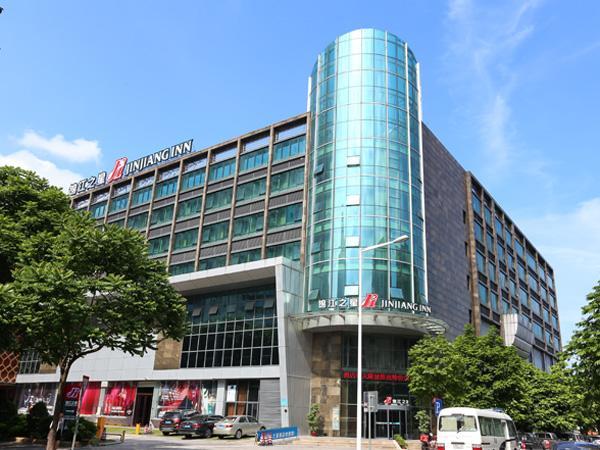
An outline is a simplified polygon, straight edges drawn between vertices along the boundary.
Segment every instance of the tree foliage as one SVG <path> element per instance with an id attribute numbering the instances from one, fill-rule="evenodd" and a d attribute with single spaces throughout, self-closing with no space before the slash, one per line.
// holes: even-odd
<path id="1" fill-rule="evenodd" d="M 60 373 L 56 404 L 62 405 L 63 391 L 69 370 L 76 360 L 105 348 L 123 351 L 132 355 L 142 355 L 149 349 L 156 348 L 159 338 L 166 337 L 179 339 L 184 335 L 186 310 L 185 301 L 169 283 L 164 263 L 149 258 L 146 241 L 139 232 L 110 225 L 99 228 L 89 216 L 79 214 L 70 209 L 62 193 L 31 173 L 11 168 L 0 168 L 0 227 L 0 233 L 13 235 L 16 250 L 4 251 L 5 245 L 0 248 L 0 263 L 11 273 L 3 278 L 9 283 L 0 284 L 0 346 L 13 351 L 34 350 L 42 362 L 58 366 Z M 48 448 L 53 449 L 60 408 L 55 408 L 52 427 L 48 436 Z"/>
<path id="2" fill-rule="evenodd" d="M 572 372 L 577 383 L 582 389 L 582 400 L 586 412 L 587 420 L 585 425 L 589 428 L 600 429 L 600 281 L 587 297 L 587 304 L 582 308 L 583 318 L 577 325 L 566 351 L 572 365 Z"/>
<path id="3" fill-rule="evenodd" d="M 577 392 L 577 385 L 569 375 L 564 362 L 560 360 L 549 374 L 541 371 L 519 357 L 512 345 L 506 347 L 494 327 L 485 336 L 476 336 L 472 326 L 466 326 L 464 334 L 449 342 L 443 337 L 426 337 L 410 349 L 409 356 L 411 365 L 409 372 L 411 392 L 429 403 L 434 396 L 443 398 L 446 406 L 460 406 L 482 408 L 503 408 L 513 419 L 519 428 L 525 430 L 572 430 L 581 420 L 580 397 Z"/>
<path id="4" fill-rule="evenodd" d="M 59 230 L 63 216 L 69 209 L 69 201 L 67 196 L 58 188 L 50 186 L 46 180 L 39 177 L 33 172 L 10 166 L 1 166 L 0 171 L 0 283 L 4 283 L 12 280 L 11 273 L 16 263 L 24 242 L 37 235 L 45 232 L 53 234 Z"/>

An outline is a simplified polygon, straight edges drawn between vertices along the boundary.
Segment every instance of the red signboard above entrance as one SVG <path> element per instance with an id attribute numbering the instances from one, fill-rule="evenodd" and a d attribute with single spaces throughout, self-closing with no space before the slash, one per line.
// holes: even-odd
<path id="1" fill-rule="evenodd" d="M 381 373 L 363 372 L 362 376 L 363 380 L 372 381 L 382 381 L 405 382 L 409 382 L 409 377 L 405 374 Z M 357 371 L 342 371 L 342 379 L 357 379 Z"/>

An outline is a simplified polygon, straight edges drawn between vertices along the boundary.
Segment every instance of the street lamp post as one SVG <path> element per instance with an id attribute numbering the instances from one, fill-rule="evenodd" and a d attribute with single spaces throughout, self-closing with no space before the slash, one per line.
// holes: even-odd
<path id="1" fill-rule="evenodd" d="M 363 253 L 380 248 L 390 246 L 393 244 L 403 242 L 410 238 L 406 235 L 402 235 L 390 241 L 359 249 L 358 298 L 358 348 L 357 371 L 357 385 L 356 434 L 356 449 L 361 450 L 362 444 L 362 358 L 362 265 Z"/>

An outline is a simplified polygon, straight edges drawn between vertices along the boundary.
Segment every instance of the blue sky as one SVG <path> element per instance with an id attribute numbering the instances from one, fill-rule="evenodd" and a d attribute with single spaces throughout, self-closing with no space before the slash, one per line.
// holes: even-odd
<path id="1" fill-rule="evenodd" d="M 106 0 L 101 2 L 0 0 L 5 10 L 0 16 L 0 164 L 12 163 L 36 170 L 62 187 L 83 176 L 110 169 L 118 156 L 134 158 L 193 137 L 196 149 L 210 145 L 305 111 L 307 79 L 317 54 L 338 35 L 356 28 L 375 27 L 389 30 L 408 42 L 421 64 L 424 120 L 464 167 L 475 173 L 556 270 L 563 336 L 569 338 L 587 294 L 600 278 L 600 191 L 598 184 L 600 117 L 600 49 L 600 2 L 518 1 L 489 2 L 462 0 L 436 1 L 217 1 L 140 1 Z"/>

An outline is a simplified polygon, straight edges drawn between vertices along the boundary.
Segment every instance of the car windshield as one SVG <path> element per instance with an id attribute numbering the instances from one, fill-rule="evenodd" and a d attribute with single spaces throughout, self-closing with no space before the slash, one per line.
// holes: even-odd
<path id="1" fill-rule="evenodd" d="M 467 416 L 460 414 L 452 414 L 454 415 L 442 416 L 440 419 L 440 424 L 439 431 L 452 432 L 470 432 L 477 431 L 476 421 L 474 416 Z"/>
<path id="2" fill-rule="evenodd" d="M 239 416 L 228 416 L 224 418 L 224 421 L 230 422 L 234 422 L 237 418 Z"/>
<path id="3" fill-rule="evenodd" d="M 166 412 L 163 417 L 166 419 L 171 419 L 171 418 L 179 416 L 180 414 L 179 412 L 171 411 L 167 412 Z"/>

